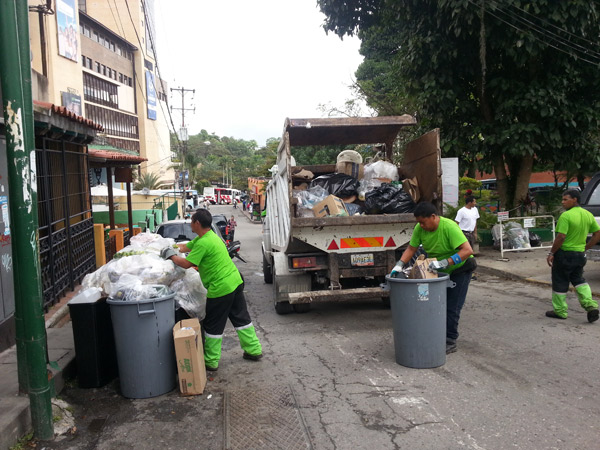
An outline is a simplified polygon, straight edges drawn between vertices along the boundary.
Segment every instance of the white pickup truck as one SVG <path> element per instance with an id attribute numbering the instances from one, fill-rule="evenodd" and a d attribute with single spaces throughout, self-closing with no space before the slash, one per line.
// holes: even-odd
<path id="1" fill-rule="evenodd" d="M 275 311 L 280 314 L 309 311 L 311 302 L 332 301 L 343 301 L 368 298 L 380 298 L 389 303 L 388 293 L 379 287 L 393 267 L 410 239 L 416 222 L 413 214 L 394 214 L 315 217 L 298 217 L 297 212 L 297 200 L 292 194 L 295 185 L 303 181 L 293 179 L 291 162 L 294 148 L 304 146 L 330 146 L 368 144 L 385 149 L 387 160 L 391 161 L 393 144 L 402 128 L 416 125 L 416 120 L 411 115 L 358 118 L 286 119 L 282 138 L 277 155 L 277 171 L 266 188 L 267 204 L 262 243 L 264 282 L 273 284 Z M 417 177 L 420 200 L 430 201 L 441 208 L 442 190 L 439 130 L 436 129 L 409 143 L 406 148 L 402 165 L 398 167 L 400 177 Z M 307 168 L 315 177 L 335 171 L 335 160 L 332 164 L 294 167 L 294 171 Z"/>

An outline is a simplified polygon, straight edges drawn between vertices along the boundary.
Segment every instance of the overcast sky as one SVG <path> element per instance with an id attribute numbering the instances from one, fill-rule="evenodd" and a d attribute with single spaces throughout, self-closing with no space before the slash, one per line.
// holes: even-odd
<path id="1" fill-rule="evenodd" d="M 195 115 L 186 111 L 186 121 L 190 135 L 198 133 L 202 128 L 217 135 L 255 141 L 262 146 L 269 137 L 281 137 L 285 117 L 302 118 L 323 117 L 317 106 L 322 102 L 340 106 L 353 95 L 348 88 L 363 57 L 358 52 L 360 43 L 358 39 L 345 37 L 343 41 L 331 33 L 327 36 L 322 27 L 324 16 L 318 9 L 315 0 L 155 0 L 155 15 L 159 70 L 170 88 L 183 87 L 196 90 L 194 100 L 187 102 L 187 106 L 196 105 Z M 174 92 L 169 102 L 180 108 L 182 98 Z M 173 119 L 176 127 L 180 127 L 181 117 L 180 111 L 173 111 Z"/>

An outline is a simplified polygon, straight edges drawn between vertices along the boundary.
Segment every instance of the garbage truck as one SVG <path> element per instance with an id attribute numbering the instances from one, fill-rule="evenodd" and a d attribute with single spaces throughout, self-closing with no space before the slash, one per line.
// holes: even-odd
<path id="1" fill-rule="evenodd" d="M 335 172 L 336 164 L 312 165 L 296 165 L 293 155 L 295 148 L 310 146 L 340 147 L 349 148 L 363 144 L 363 148 L 372 148 L 391 161 L 395 141 L 402 130 L 417 124 L 416 119 L 409 115 L 396 116 L 345 118 L 286 119 L 271 180 L 266 187 L 266 215 L 263 222 L 263 236 L 262 249 L 264 281 L 273 285 L 274 308 L 278 314 L 309 312 L 311 303 L 378 298 L 389 304 L 389 293 L 380 287 L 410 240 L 416 221 L 412 213 L 308 217 L 299 213 L 299 201 L 292 193 L 306 180 L 294 178 L 294 174 L 309 173 L 314 177 Z M 400 177 L 413 179 L 414 195 L 419 201 L 431 201 L 441 210 L 442 203 L 442 177 L 439 129 L 435 129 L 406 144 L 402 164 L 396 167 Z"/>

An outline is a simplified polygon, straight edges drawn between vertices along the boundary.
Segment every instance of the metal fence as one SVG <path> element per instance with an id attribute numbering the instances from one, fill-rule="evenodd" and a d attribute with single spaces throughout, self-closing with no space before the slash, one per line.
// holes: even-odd
<path id="1" fill-rule="evenodd" d="M 38 136 L 36 143 L 36 156 L 38 195 L 39 245 L 44 305 L 45 309 L 59 300 L 67 290 L 73 290 L 86 274 L 95 269 L 95 260 L 93 228 L 89 190 L 87 155 L 81 145 Z"/>

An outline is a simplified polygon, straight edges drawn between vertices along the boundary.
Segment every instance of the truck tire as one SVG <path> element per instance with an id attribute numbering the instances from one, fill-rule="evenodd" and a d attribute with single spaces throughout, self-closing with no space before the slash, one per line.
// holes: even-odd
<path id="1" fill-rule="evenodd" d="M 311 304 L 309 303 L 299 303 L 297 304 L 293 304 L 293 309 L 295 313 L 305 313 L 309 312 L 311 308 Z"/>
<path id="2" fill-rule="evenodd" d="M 282 315 L 289 314 L 295 311 L 292 305 L 288 302 L 276 302 L 275 300 L 274 304 L 275 310 L 277 314 Z"/>
<path id="3" fill-rule="evenodd" d="M 264 282 L 267 284 L 272 284 L 273 282 L 273 274 L 272 267 L 269 263 L 263 249 L 262 253 L 263 261 L 263 272 Z"/>
<path id="4" fill-rule="evenodd" d="M 274 267 L 271 267 L 271 271 L 273 290 L 273 295 L 274 307 L 277 314 L 282 315 L 289 314 L 294 312 L 293 306 L 287 301 L 278 301 L 277 290 L 278 290 L 278 286 L 276 273 Z"/>

